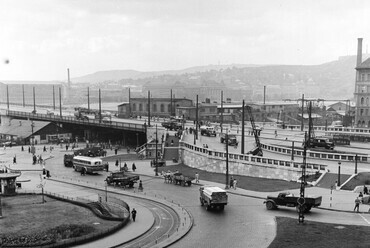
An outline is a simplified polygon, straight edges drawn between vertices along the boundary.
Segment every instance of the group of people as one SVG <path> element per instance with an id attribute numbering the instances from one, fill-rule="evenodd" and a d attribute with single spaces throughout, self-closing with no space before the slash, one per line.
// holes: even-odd
<path id="1" fill-rule="evenodd" d="M 237 179 L 234 179 L 233 176 L 231 176 L 230 181 L 230 188 L 233 188 L 235 191 L 237 187 Z"/>
<path id="2" fill-rule="evenodd" d="M 125 161 L 123 168 L 119 168 L 122 170 L 126 172 L 128 171 L 128 167 L 126 162 Z M 132 170 L 134 173 L 137 168 L 134 162 L 132 165 Z M 116 166 L 118 167 L 118 166 L 120 163 L 121 162 L 117 159 L 115 163 Z"/>
<path id="3" fill-rule="evenodd" d="M 356 196 L 355 202 L 355 206 L 353 211 L 355 211 L 359 212 L 359 207 L 362 202 L 363 204 L 363 197 L 364 195 L 368 195 L 369 193 L 368 189 L 366 185 L 364 185 L 363 188 L 363 194 L 361 191 L 358 196 L 357 198 Z M 370 212 L 370 209 L 369 210 Z"/>

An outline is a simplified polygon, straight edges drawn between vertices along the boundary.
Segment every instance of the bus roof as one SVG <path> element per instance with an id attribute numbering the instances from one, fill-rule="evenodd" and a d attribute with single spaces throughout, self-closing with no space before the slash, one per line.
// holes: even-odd
<path id="1" fill-rule="evenodd" d="M 99 157 L 95 157 L 79 156 L 75 156 L 72 158 L 77 160 L 92 161 L 98 161 L 102 162 L 102 159 L 98 158 Z"/>

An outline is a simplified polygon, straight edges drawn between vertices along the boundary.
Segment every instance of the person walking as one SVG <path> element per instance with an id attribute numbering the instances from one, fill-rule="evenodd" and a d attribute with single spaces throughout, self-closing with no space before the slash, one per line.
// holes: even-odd
<path id="1" fill-rule="evenodd" d="M 199 176 L 198 172 L 196 172 L 195 177 L 196 183 L 199 183 Z"/>
<path id="2" fill-rule="evenodd" d="M 119 162 L 118 158 L 115 163 L 115 167 L 116 165 L 118 168 Z"/>
<path id="3" fill-rule="evenodd" d="M 139 184 L 138 190 L 140 191 L 143 191 L 142 179 L 141 181 L 140 179 Z"/>
<path id="4" fill-rule="evenodd" d="M 135 172 L 136 168 L 135 162 L 134 164 L 133 162 L 132 167 L 133 172 Z"/>
<path id="5" fill-rule="evenodd" d="M 365 195 L 368 195 L 368 189 L 366 185 L 364 185 L 364 187 L 363 191 Z"/>
<path id="6" fill-rule="evenodd" d="M 13 158 L 13 164 L 16 164 L 17 163 L 16 158 L 16 154 Z"/>
<path id="7" fill-rule="evenodd" d="M 356 211 L 356 209 L 358 213 L 359 211 L 359 206 L 361 201 L 358 196 L 355 200 L 355 206 L 353 211 Z"/>
<path id="8" fill-rule="evenodd" d="M 230 188 L 233 188 L 234 183 L 233 180 L 234 182 L 233 176 L 231 176 L 230 180 L 229 184 L 230 182 Z"/>
<path id="9" fill-rule="evenodd" d="M 131 212 L 132 218 L 135 223 L 137 212 L 134 207 L 133 210 Z"/>
<path id="10" fill-rule="evenodd" d="M 235 191 L 237 186 L 237 181 L 235 178 L 233 181 L 233 187 Z"/>

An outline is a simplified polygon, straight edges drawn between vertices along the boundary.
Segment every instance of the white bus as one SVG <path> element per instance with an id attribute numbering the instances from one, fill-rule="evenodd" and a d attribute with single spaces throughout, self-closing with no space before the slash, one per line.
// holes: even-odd
<path id="1" fill-rule="evenodd" d="M 73 166 L 75 171 L 79 171 L 79 172 L 83 171 L 86 173 L 92 173 L 104 170 L 106 166 L 102 161 L 100 158 L 94 157 L 79 156 L 75 156 L 74 158 L 73 156 Z"/>

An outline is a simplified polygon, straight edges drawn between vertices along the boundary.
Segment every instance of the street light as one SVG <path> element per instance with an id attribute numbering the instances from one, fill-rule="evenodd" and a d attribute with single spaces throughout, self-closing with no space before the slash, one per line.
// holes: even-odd
<path id="1" fill-rule="evenodd" d="M 337 185 L 339 188 L 340 184 L 340 175 L 341 171 L 340 173 L 341 167 L 341 161 L 338 161 L 338 176 Z"/>

